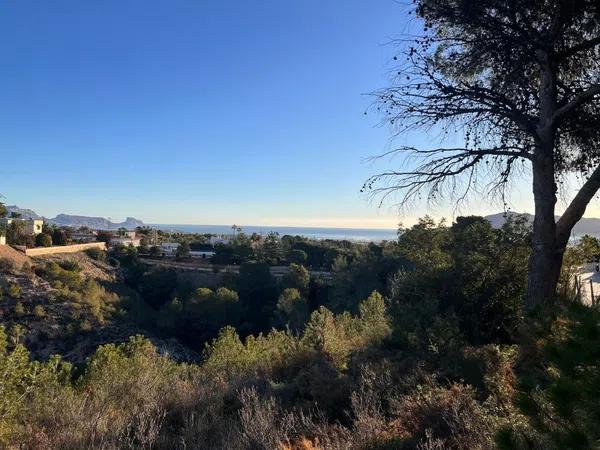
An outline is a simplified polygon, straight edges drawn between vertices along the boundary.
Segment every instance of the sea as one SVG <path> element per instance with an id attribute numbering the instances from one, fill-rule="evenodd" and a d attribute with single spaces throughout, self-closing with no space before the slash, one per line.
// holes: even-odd
<path id="1" fill-rule="evenodd" d="M 285 235 L 296 235 L 314 239 L 323 239 L 342 240 L 366 242 L 380 242 L 386 240 L 393 240 L 397 239 L 397 231 L 393 229 L 345 228 L 319 227 L 264 226 L 249 226 L 241 226 L 243 232 L 249 234 L 256 233 L 265 235 L 271 232 L 275 232 L 282 236 Z M 197 225 L 175 224 L 146 224 L 149 226 L 157 228 L 164 231 L 206 234 L 226 235 L 232 234 L 232 229 L 230 225 Z"/>

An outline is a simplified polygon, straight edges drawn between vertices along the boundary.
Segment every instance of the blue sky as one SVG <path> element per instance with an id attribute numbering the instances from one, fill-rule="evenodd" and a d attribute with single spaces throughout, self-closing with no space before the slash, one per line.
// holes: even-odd
<path id="1" fill-rule="evenodd" d="M 7 203 L 32 208 L 46 216 L 64 213 L 108 216 L 118 220 L 131 215 L 150 223 L 178 223 L 374 227 L 394 227 L 400 219 L 408 223 L 426 212 L 436 215 L 448 215 L 448 207 L 430 211 L 421 206 L 399 218 L 393 208 L 378 209 L 358 193 L 364 179 L 390 162 L 373 166 L 364 160 L 389 148 L 389 131 L 377 126 L 377 117 L 363 115 L 371 100 L 364 94 L 386 85 L 386 76 L 394 50 L 387 42 L 407 27 L 407 8 L 394 0 L 260 0 L 169 0 L 37 1 L 3 2 L 0 11 L 0 187 Z M 485 202 L 476 204 L 474 212 L 485 213 L 499 210 Z M 414 144 L 423 140 L 421 136 L 410 136 Z"/>

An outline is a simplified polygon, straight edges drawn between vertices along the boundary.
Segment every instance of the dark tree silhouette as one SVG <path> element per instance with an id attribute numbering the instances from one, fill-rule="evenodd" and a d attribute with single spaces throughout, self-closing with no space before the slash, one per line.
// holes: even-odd
<path id="1" fill-rule="evenodd" d="M 378 92 L 376 106 L 397 135 L 416 129 L 441 134 L 448 146 L 430 149 L 402 147 L 392 151 L 410 155 L 406 169 L 377 174 L 366 181 L 364 188 L 384 200 L 390 193 L 401 192 L 402 205 L 425 194 L 430 200 L 449 195 L 459 202 L 474 187 L 505 198 L 507 184 L 513 176 L 523 170 L 532 172 L 535 214 L 526 306 L 531 309 L 550 302 L 556 290 L 563 254 L 572 230 L 600 186 L 600 2 L 596 0 L 416 0 L 416 15 L 424 24 L 423 33 L 398 40 L 400 54 L 394 58 L 398 64 L 391 86 Z M 558 186 L 567 173 L 578 173 L 584 182 L 560 219 L 555 222 L 555 208 Z"/>

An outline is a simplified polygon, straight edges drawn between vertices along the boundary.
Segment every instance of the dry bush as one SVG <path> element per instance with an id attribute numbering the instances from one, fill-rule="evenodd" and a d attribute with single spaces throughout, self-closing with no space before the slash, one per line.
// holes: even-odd
<path id="1" fill-rule="evenodd" d="M 127 343 L 116 346 L 111 344 L 100 347 L 89 361 L 84 375 L 73 385 L 67 385 L 50 391 L 42 389 L 32 399 L 26 414 L 23 419 L 29 432 L 28 436 L 24 436 L 26 448 L 35 449 L 111 449 L 132 448 L 149 449 L 154 447 L 161 434 L 167 411 L 174 410 L 178 402 L 178 392 L 181 388 L 182 370 L 165 357 L 158 355 L 155 348 L 145 339 L 136 336 Z"/>
<path id="2" fill-rule="evenodd" d="M 389 372 L 381 367 L 376 368 L 369 366 L 362 366 L 360 370 L 358 385 L 350 396 L 351 406 L 350 416 L 352 420 L 351 426 L 346 433 L 339 429 L 330 429 L 328 439 L 332 445 L 342 439 L 347 441 L 347 445 L 357 449 L 380 448 L 388 448 L 402 439 L 401 431 L 396 426 L 389 413 L 388 403 L 395 395 L 395 390 L 391 384 L 391 377 Z"/>
<path id="3" fill-rule="evenodd" d="M 0 257 L 0 272 L 6 272 L 6 273 L 14 271 L 16 266 L 13 260 L 10 259 L 5 257 Z"/>
<path id="4" fill-rule="evenodd" d="M 445 450 L 444 441 L 441 439 L 433 437 L 431 430 L 426 430 L 425 437 L 424 441 L 420 442 L 417 447 L 417 450 Z"/>
<path id="5" fill-rule="evenodd" d="M 294 426 L 294 415 L 284 413 L 273 397 L 262 400 L 258 395 L 256 389 L 245 389 L 240 392 L 240 399 L 243 406 L 239 412 L 244 448 L 266 449 L 264 450 L 277 448 L 280 444 L 289 440 L 290 434 L 293 430 Z"/>
<path id="6" fill-rule="evenodd" d="M 28 427 L 31 433 L 27 443 L 27 448 L 39 450 L 46 449 L 58 449 L 73 450 L 87 448 L 117 449 L 130 448 L 151 449 L 159 437 L 166 412 L 155 400 L 160 393 L 153 391 L 153 387 L 149 386 L 144 396 L 148 401 L 147 405 L 134 400 L 130 406 L 123 405 L 123 400 L 115 397 L 116 391 L 101 396 L 86 389 L 82 392 L 73 390 L 66 390 L 53 399 L 46 398 L 44 407 L 31 408 L 34 414 L 29 419 Z M 141 383 L 149 380 L 142 375 Z"/>
<path id="7" fill-rule="evenodd" d="M 192 381 L 178 388 L 180 396 L 177 405 L 178 412 L 174 415 L 171 409 L 169 428 L 173 430 L 171 434 L 164 436 L 159 447 L 164 449 L 173 448 L 173 443 L 177 442 L 182 448 L 189 450 L 217 449 L 224 448 L 240 448 L 241 433 L 236 409 L 230 406 L 226 397 L 230 387 L 226 384 L 213 381 L 198 373 Z"/>
<path id="8" fill-rule="evenodd" d="M 454 383 L 448 386 L 441 386 L 432 382 L 430 384 L 418 386 L 415 391 L 400 398 L 396 406 L 398 424 L 410 438 L 414 446 L 429 446 L 434 449 L 438 442 L 443 442 L 443 448 L 460 450 L 465 449 L 482 450 L 492 448 L 494 435 L 496 427 L 496 420 L 484 406 L 477 402 L 474 389 L 470 386 Z"/>

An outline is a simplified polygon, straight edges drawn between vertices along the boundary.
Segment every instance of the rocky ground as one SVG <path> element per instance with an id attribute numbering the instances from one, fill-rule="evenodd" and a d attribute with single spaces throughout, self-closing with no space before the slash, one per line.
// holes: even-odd
<path id="1" fill-rule="evenodd" d="M 13 262 L 16 267 L 21 268 L 25 264 L 31 264 L 31 259 L 23 253 L 18 251 L 7 245 L 0 245 L 0 259 L 6 259 Z"/>
<path id="2" fill-rule="evenodd" d="M 172 355 L 175 359 L 187 361 L 199 359 L 199 355 L 183 346 L 176 340 L 162 340 L 154 336 L 152 330 L 144 329 L 128 316 L 125 304 L 121 305 L 121 298 L 115 293 L 123 291 L 118 270 L 102 261 L 93 260 L 84 253 L 46 256 L 31 258 L 7 246 L 0 246 L 0 325 L 4 326 L 12 344 L 21 343 L 26 345 L 34 358 L 44 360 L 55 354 L 60 354 L 65 359 L 75 363 L 81 363 L 101 344 L 115 342 L 124 342 L 130 335 L 143 334 L 150 338 L 162 352 Z M 84 280 L 95 280 L 112 295 L 110 308 L 116 310 L 99 320 L 91 313 L 84 302 L 72 300 L 58 294 L 58 290 L 52 284 L 36 273 L 49 262 L 64 263 L 65 261 L 76 264 L 80 269 L 79 273 Z"/>
<path id="3" fill-rule="evenodd" d="M 115 283 L 118 279 L 118 271 L 113 267 L 105 262 L 93 260 L 83 252 L 70 254 L 62 254 L 47 255 L 31 258 L 33 264 L 44 264 L 48 262 L 55 262 L 59 263 L 65 261 L 76 262 L 81 269 L 81 274 L 86 278 L 90 278 L 100 282 Z"/>

